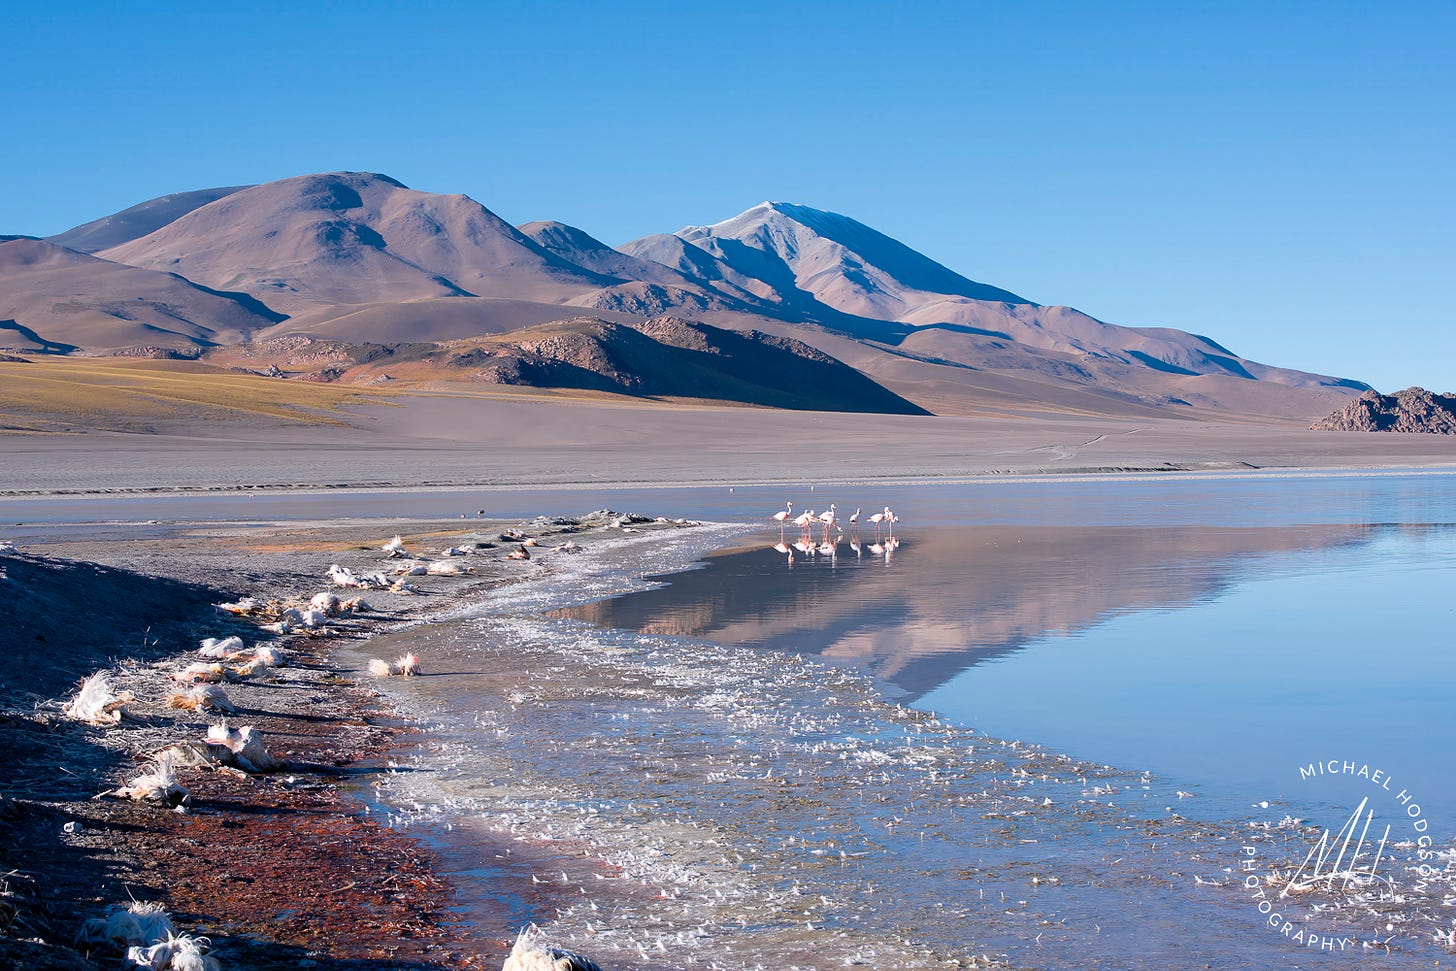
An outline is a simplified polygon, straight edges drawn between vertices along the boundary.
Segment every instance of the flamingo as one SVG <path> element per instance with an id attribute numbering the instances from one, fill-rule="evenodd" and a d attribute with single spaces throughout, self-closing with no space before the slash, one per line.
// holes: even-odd
<path id="1" fill-rule="evenodd" d="M 836 504 L 831 503 L 830 508 L 819 516 L 818 521 L 822 524 L 824 540 L 828 542 L 829 531 L 831 527 L 835 526 L 836 520 L 835 512 L 837 508 Z"/>
<path id="2" fill-rule="evenodd" d="M 813 509 L 801 514 L 791 521 L 802 530 L 801 531 L 807 532 L 810 528 L 811 523 L 815 521 L 815 515 Z"/>
<path id="3" fill-rule="evenodd" d="M 786 501 L 786 509 L 774 514 L 771 519 L 779 524 L 781 528 L 781 540 L 787 522 L 792 515 L 792 501 Z"/>
<path id="4" fill-rule="evenodd" d="M 852 531 L 857 528 L 858 519 L 861 513 L 861 508 L 857 507 L 854 513 L 850 516 L 849 521 Z"/>
<path id="5" fill-rule="evenodd" d="M 868 521 L 876 525 L 877 538 L 879 536 L 882 523 L 889 518 L 891 511 L 887 505 L 881 514 L 880 512 L 868 517 Z"/>
<path id="6" fill-rule="evenodd" d="M 886 507 L 886 521 L 888 525 L 889 535 L 893 539 L 893 526 L 900 521 L 898 516 L 891 511 Z"/>

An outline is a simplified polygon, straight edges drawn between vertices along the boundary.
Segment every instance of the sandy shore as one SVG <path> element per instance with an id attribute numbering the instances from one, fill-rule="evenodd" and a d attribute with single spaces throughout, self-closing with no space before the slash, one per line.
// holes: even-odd
<path id="1" fill-rule="evenodd" d="M 436 396 L 407 399 L 395 407 L 359 409 L 344 426 L 181 423 L 158 425 L 152 434 L 82 431 L 72 434 L 0 434 L 0 498 L 38 495 L 297 490 L 303 488 L 530 487 L 558 485 L 835 482 L 1086 473 L 1456 466 L 1456 436 L 1309 431 L 1305 422 L 1275 419 L 1230 422 L 1092 417 L 908 417 L 636 403 Z"/>
<path id="2" fill-rule="evenodd" d="M 207 935 L 225 968 L 497 967 L 514 932 L 503 904 L 498 926 L 465 928 L 450 923 L 450 886 L 440 876 L 429 848 L 374 821 L 369 810 L 369 781 L 410 733 L 363 672 L 342 666 L 337 648 L 372 636 L 441 613 L 487 587 L 544 575 L 566 539 L 588 548 L 599 538 L 622 535 L 601 515 L 569 522 L 321 522 L 258 526 L 170 524 L 121 540 L 56 536 L 0 558 L 0 614 L 5 614 L 13 661 L 0 687 L 0 827 L 5 835 L 0 865 L 9 872 L 0 902 L 0 965 L 55 968 L 113 966 L 115 950 L 71 946 L 83 921 L 131 899 L 161 901 L 185 931 Z M 200 740 L 214 716 L 166 707 L 172 674 L 195 660 L 198 639 L 233 635 L 286 648 L 289 664 L 223 685 L 238 711 L 230 723 L 255 726 L 283 768 L 263 775 L 184 769 L 181 781 L 191 792 L 191 811 L 179 814 L 152 805 L 93 797 L 136 776 L 145 756 L 179 742 Z M 422 594 L 363 591 L 369 610 L 328 621 L 325 630 L 279 636 L 261 630 L 257 621 L 220 614 L 213 605 L 247 596 L 300 603 L 330 586 L 324 573 L 335 562 L 365 574 L 397 564 L 378 548 L 397 531 L 410 552 L 423 556 L 454 546 L 469 552 L 448 560 L 472 569 L 467 575 L 410 577 Z M 135 695 L 123 725 L 101 729 L 66 719 L 59 707 L 78 679 L 108 669 L 116 686 Z M 549 917 L 555 910 L 551 887 L 504 872 L 497 895 Z M 506 559 L 516 544 L 501 537 L 512 526 L 539 540 L 529 561 Z M 651 522 L 637 527 L 645 532 L 676 526 Z"/>

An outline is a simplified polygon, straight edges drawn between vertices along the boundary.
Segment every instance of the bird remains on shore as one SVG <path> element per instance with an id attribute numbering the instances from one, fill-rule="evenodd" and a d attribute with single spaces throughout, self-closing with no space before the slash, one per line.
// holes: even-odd
<path id="1" fill-rule="evenodd" d="M 176 928 L 164 908 L 155 902 L 133 902 L 126 906 L 116 905 L 106 916 L 89 918 L 84 921 L 77 937 L 77 943 L 95 945 L 108 944 L 118 948 L 152 944 L 176 935 Z"/>
<path id="2" fill-rule="evenodd" d="M 602 971 L 598 964 L 585 957 L 570 951 L 549 946 L 542 943 L 540 931 L 534 925 L 530 925 L 520 932 L 512 950 L 504 962 L 501 971 Z"/>
<path id="3" fill-rule="evenodd" d="M 205 740 L 208 745 L 220 746 L 231 752 L 237 768 L 245 772 L 258 773 L 274 771 L 284 767 L 282 763 L 268 752 L 259 731 L 251 726 L 232 729 L 225 720 L 209 727 Z"/>
<path id="4" fill-rule="evenodd" d="M 171 751 L 164 751 L 155 757 L 153 764 L 147 771 L 133 779 L 130 784 L 100 793 L 96 798 L 108 796 L 164 805 L 178 812 L 185 812 L 190 800 L 190 792 L 177 781 Z"/>
<path id="5" fill-rule="evenodd" d="M 182 934 L 171 936 L 148 947 L 138 946 L 129 947 L 126 960 L 133 966 L 150 971 L 220 971 L 220 965 L 216 958 L 206 953 L 211 941 L 204 937 Z"/>
<path id="6" fill-rule="evenodd" d="M 113 693 L 107 672 L 98 672 L 82 681 L 77 695 L 62 711 L 67 717 L 93 725 L 107 727 L 120 724 L 123 718 L 131 715 L 124 706 L 134 698 L 129 692 Z"/>
<path id="7" fill-rule="evenodd" d="M 244 649 L 244 642 L 239 636 L 230 636 L 222 639 L 209 637 L 201 641 L 198 653 L 205 658 L 221 659 L 229 656 Z"/>
<path id="8" fill-rule="evenodd" d="M 398 676 L 411 677 L 420 674 L 420 662 L 418 656 L 413 653 L 407 653 L 397 658 L 393 663 L 378 659 L 372 659 L 368 665 L 368 671 L 373 676 L 379 677 Z"/>
<path id="9" fill-rule="evenodd" d="M 208 710 L 236 713 L 236 709 L 223 689 L 218 684 L 195 684 L 188 690 L 171 694 L 167 699 L 168 706 L 176 709 L 197 711 Z"/>
<path id="10" fill-rule="evenodd" d="M 155 902 L 134 902 L 125 907 L 117 906 L 105 917 L 86 919 L 77 938 L 77 944 L 125 949 L 127 966 L 152 971 L 220 971 L 217 959 L 206 953 L 210 945 L 207 938 L 179 933 L 165 910 Z"/>
<path id="11" fill-rule="evenodd" d="M 401 557 L 405 555 L 402 539 L 399 535 L 395 535 L 390 541 L 381 546 L 381 550 L 387 553 L 391 558 L 396 557 Z"/>

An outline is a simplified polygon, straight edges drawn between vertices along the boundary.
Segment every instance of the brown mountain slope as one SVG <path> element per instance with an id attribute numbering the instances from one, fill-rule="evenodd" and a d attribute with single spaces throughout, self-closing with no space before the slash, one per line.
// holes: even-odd
<path id="1" fill-rule="evenodd" d="M 456 361 L 479 365 L 481 378 L 507 384 L 590 389 L 649 396 L 726 400 L 781 408 L 898 414 L 928 413 L 830 356 L 796 340 L 752 331 L 745 333 L 672 317 L 660 317 L 621 325 L 590 318 L 545 325 L 493 338 L 476 350 L 457 356 Z"/>
<path id="2" fill-rule="evenodd" d="M 81 225 L 59 234 L 48 237 L 46 241 L 85 253 L 93 253 L 106 248 L 117 246 L 153 232 L 197 208 L 249 186 L 232 186 L 173 193 L 144 202 L 117 213 Z"/>
<path id="3" fill-rule="evenodd" d="M 462 383 L 571 390 L 640 397 L 701 399 L 802 410 L 926 414 L 924 410 L 833 358 L 797 340 L 756 332 L 737 332 L 668 316 L 620 323 L 585 316 L 456 342 L 354 343 L 297 335 L 215 349 L 207 354 L 207 363 L 281 377 L 350 385 L 386 385 L 394 391 Z"/>
<path id="4" fill-rule="evenodd" d="M 564 262 L 466 196 L 417 192 L 383 175 L 344 172 L 296 177 L 241 190 L 190 212 L 150 234 L 101 252 L 107 259 L 177 272 L 209 286 L 248 292 L 275 308 L 293 314 L 314 308 L 470 295 L 556 302 L 617 282 Z"/>
<path id="5" fill-rule="evenodd" d="M 237 342 L 284 319 L 247 295 L 223 293 L 200 287 L 176 275 L 112 262 L 35 239 L 15 238 L 0 242 L 0 346 L 63 353 L 80 346 L 89 350 L 113 350 L 143 345 L 180 348 Z"/>

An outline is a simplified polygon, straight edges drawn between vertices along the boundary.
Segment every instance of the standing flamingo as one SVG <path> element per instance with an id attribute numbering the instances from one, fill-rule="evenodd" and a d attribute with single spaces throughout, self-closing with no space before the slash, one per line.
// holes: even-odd
<path id="1" fill-rule="evenodd" d="M 890 539 L 893 539 L 893 527 L 900 521 L 898 516 L 891 511 L 886 507 L 886 520 L 888 527 Z"/>
<path id="2" fill-rule="evenodd" d="M 886 506 L 882 513 L 877 513 L 868 517 L 868 521 L 874 523 L 876 526 L 877 539 L 879 536 L 882 525 L 889 517 L 891 513 L 890 507 Z"/>
<path id="3" fill-rule="evenodd" d="M 792 501 L 787 501 L 785 510 L 773 514 L 771 519 L 779 524 L 781 528 L 781 539 L 782 539 L 786 524 L 792 515 Z"/>
<path id="4" fill-rule="evenodd" d="M 851 531 L 854 531 L 857 527 L 858 520 L 861 512 L 860 507 L 857 507 L 854 513 L 849 517 L 849 523 L 851 527 Z"/>
<path id="5" fill-rule="evenodd" d="M 830 528 L 835 526 L 836 522 L 835 512 L 837 508 L 836 504 L 831 503 L 831 507 L 817 518 L 822 525 L 824 541 L 828 541 Z"/>
<path id="6" fill-rule="evenodd" d="M 815 519 L 815 515 L 813 509 L 801 514 L 791 521 L 802 530 L 801 531 L 806 533 L 811 529 L 811 524 Z"/>

